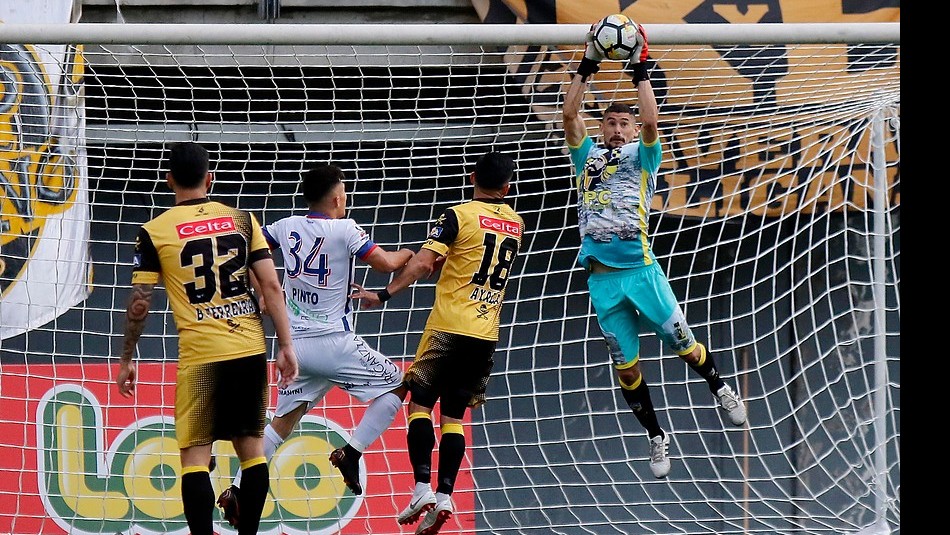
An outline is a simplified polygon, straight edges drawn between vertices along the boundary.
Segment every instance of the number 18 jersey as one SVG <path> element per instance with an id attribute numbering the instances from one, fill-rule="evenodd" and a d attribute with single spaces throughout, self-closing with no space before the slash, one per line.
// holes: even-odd
<path id="1" fill-rule="evenodd" d="M 514 262 L 519 251 L 524 230 L 523 218 L 500 199 L 477 199 L 447 209 L 435 223 L 422 247 L 446 258 L 436 288 L 435 302 L 425 328 L 488 340 L 498 341 L 500 315 L 506 287 Z"/>

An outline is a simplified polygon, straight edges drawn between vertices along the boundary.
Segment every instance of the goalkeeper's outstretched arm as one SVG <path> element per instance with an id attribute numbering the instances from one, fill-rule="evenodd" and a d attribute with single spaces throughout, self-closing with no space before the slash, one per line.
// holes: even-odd
<path id="1" fill-rule="evenodd" d="M 628 71 L 632 72 L 633 81 L 637 88 L 637 98 L 638 120 L 640 127 L 640 138 L 647 143 L 653 143 L 658 137 L 658 107 L 650 79 L 649 72 L 650 65 L 648 60 L 649 48 L 646 33 L 642 25 L 637 24 L 638 34 L 638 43 L 636 51 L 631 57 L 628 63 Z"/>
<path id="2" fill-rule="evenodd" d="M 562 111 L 562 118 L 566 144 L 570 146 L 575 147 L 580 144 L 586 134 L 586 129 L 585 124 L 580 112 L 588 84 L 579 74 L 572 75 L 572 81 L 564 100 Z"/>
<path id="3" fill-rule="evenodd" d="M 604 58 L 592 43 L 593 37 L 592 31 L 587 33 L 585 52 L 576 73 L 572 75 L 572 79 L 562 107 L 562 121 L 566 143 L 570 146 L 578 146 L 586 135 L 586 128 L 580 112 L 587 89 L 590 77 L 598 71 L 600 63 Z"/>

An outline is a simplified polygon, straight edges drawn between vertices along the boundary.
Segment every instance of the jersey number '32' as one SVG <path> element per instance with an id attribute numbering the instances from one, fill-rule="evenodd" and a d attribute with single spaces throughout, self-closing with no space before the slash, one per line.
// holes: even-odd
<path id="1" fill-rule="evenodd" d="M 247 244 L 242 236 L 235 234 L 228 234 L 219 236 L 192 240 L 184 244 L 180 255 L 181 267 L 193 267 L 196 281 L 183 284 L 191 304 L 198 304 L 210 302 L 219 288 L 221 298 L 232 298 L 247 292 L 245 279 L 234 277 L 236 273 L 245 268 L 247 256 Z M 214 268 L 217 264 L 217 276 Z"/>

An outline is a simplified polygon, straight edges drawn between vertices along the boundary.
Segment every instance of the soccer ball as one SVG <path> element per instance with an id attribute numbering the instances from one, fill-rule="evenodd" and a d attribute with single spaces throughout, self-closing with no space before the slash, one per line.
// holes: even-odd
<path id="1" fill-rule="evenodd" d="M 621 61 L 629 59 L 638 46 L 637 34 L 638 30 L 636 23 L 628 17 L 622 14 L 612 14 L 597 22 L 593 28 L 593 44 L 607 59 Z"/>

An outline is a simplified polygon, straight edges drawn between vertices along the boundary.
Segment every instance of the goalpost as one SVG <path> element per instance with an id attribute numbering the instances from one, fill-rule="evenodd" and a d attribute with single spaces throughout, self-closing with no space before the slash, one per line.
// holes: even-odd
<path id="1" fill-rule="evenodd" d="M 664 155 L 650 229 L 654 249 L 699 339 L 708 341 L 722 372 L 747 402 L 749 422 L 737 429 L 724 420 L 706 385 L 650 333 L 641 334 L 643 367 L 661 424 L 672 433 L 670 477 L 656 481 L 649 472 L 647 436 L 623 401 L 575 258 L 579 242 L 571 168 L 559 122 L 560 101 L 582 52 L 583 25 L 0 25 L 0 204 L 0 314 L 0 533 L 188 533 L 181 509 L 173 415 L 177 336 L 163 293 L 159 291 L 138 352 L 140 384 L 134 401 L 118 397 L 113 376 L 130 278 L 133 240 L 140 225 L 173 204 L 162 177 L 170 143 L 195 139 L 211 151 L 217 176 L 211 197 L 253 212 L 265 223 L 304 209 L 298 186 L 300 172 L 315 162 L 335 161 L 347 172 L 352 216 L 384 247 L 418 247 L 443 209 L 471 197 L 466 179 L 476 157 L 491 148 L 511 153 L 519 165 L 510 200 L 526 221 L 525 243 L 511 279 L 487 402 L 465 425 L 469 445 L 456 493 L 457 514 L 441 532 L 460 534 L 815 534 L 900 533 L 900 24 L 647 25 Z M 394 521 L 411 493 L 412 477 L 405 446 L 405 414 L 364 455 L 364 496 L 352 496 L 326 457 L 357 422 L 365 405 L 337 391 L 311 413 L 271 461 L 272 486 L 261 533 L 409 533 Z M 408 367 L 432 302 L 434 279 L 421 281 L 377 310 L 358 312 L 356 331 L 385 354 Z M 637 96 L 621 64 L 605 61 L 586 102 L 591 135 L 607 102 Z M 43 286 L 43 270 L 85 269 L 94 272 L 86 299 L 61 311 L 48 298 L 64 288 Z M 219 444 L 213 480 L 220 493 L 237 467 L 226 444 Z M 360 266 L 358 274 L 371 289 L 389 280 Z M 40 264 L 40 250 L 62 255 Z"/>

